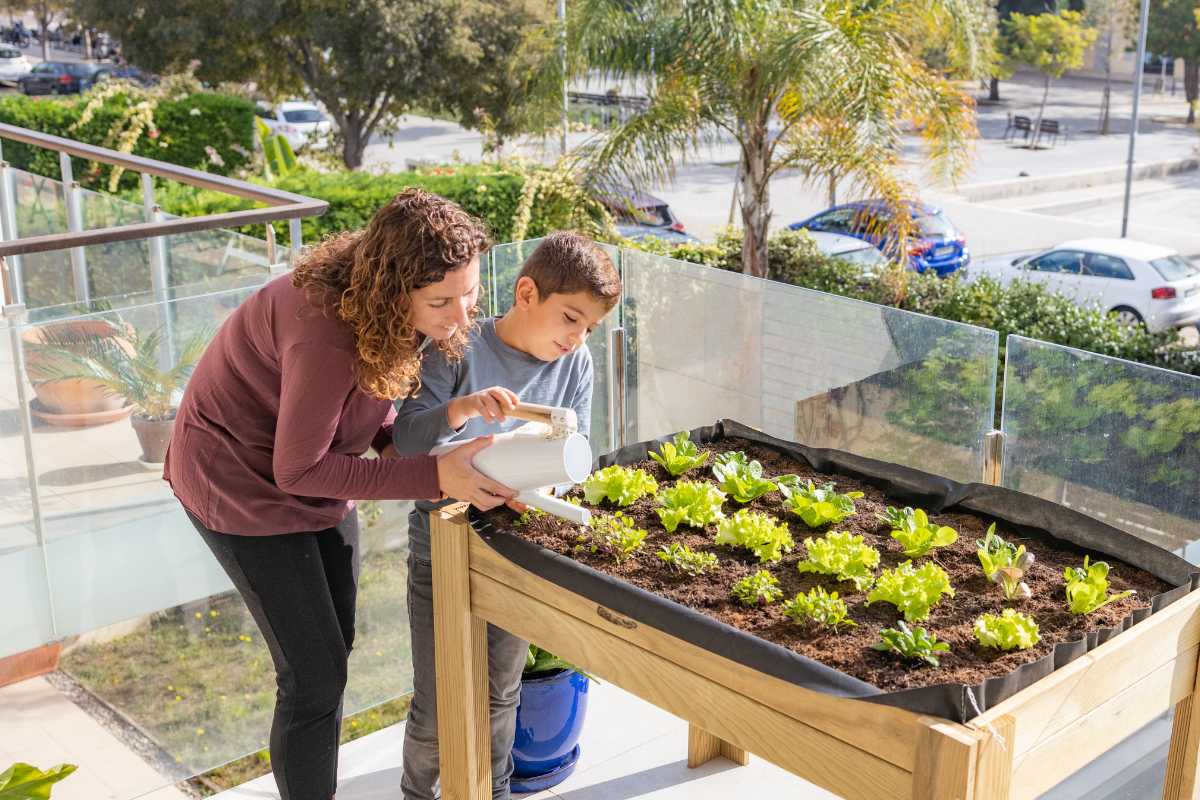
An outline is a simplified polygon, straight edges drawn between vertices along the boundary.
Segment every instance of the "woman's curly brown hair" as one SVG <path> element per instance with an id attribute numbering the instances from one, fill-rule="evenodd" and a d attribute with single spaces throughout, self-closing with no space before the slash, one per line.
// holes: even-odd
<path id="1" fill-rule="evenodd" d="M 491 243 L 485 224 L 451 201 L 418 188 L 405 189 L 376 213 L 365 229 L 329 237 L 307 254 L 292 275 L 293 286 L 305 290 L 311 305 L 350 324 L 354 332 L 357 355 L 354 366 L 357 385 L 368 394 L 381 399 L 405 398 L 419 388 L 421 336 L 411 324 L 411 291 L 442 281 L 448 272 L 466 265 L 472 258 L 487 251 Z M 451 361 L 462 358 L 469 330 L 459 330 L 447 340 L 436 343 Z"/>

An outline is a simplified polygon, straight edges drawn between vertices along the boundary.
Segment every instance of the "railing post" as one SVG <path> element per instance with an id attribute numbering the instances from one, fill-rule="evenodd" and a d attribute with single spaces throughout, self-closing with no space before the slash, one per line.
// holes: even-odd
<path id="1" fill-rule="evenodd" d="M 300 218 L 296 217 L 289 220 L 290 265 L 294 268 L 296 265 L 300 255 L 303 243 L 303 239 L 302 226 Z"/>
<path id="2" fill-rule="evenodd" d="M 277 263 L 277 245 L 275 229 L 272 223 L 266 223 L 267 258 L 269 271 L 271 271 Z"/>
<path id="3" fill-rule="evenodd" d="M 612 447 L 616 449 L 624 447 L 627 442 L 626 408 L 627 396 L 627 380 L 625 338 L 625 328 L 616 326 L 610 333 L 607 370 L 608 374 L 610 409 L 610 439 Z"/>
<path id="4" fill-rule="evenodd" d="M 20 237 L 17 228 L 14 177 L 12 168 L 3 158 L 3 152 L 0 148 L 0 241 L 13 241 Z M 25 296 L 22 259 L 14 254 L 7 259 L 8 276 L 12 295 L 6 298 L 5 302 L 25 303 Z"/>
<path id="5" fill-rule="evenodd" d="M 155 301 L 160 307 L 163 328 L 162 347 L 159 354 L 159 368 L 168 372 L 173 364 L 176 349 L 169 297 L 168 255 L 165 237 L 153 237 L 148 240 L 149 256 L 152 286 Z M 165 218 L 161 209 L 156 203 L 154 181 L 153 176 L 146 173 L 141 173 L 144 213 L 147 222 L 160 222 Z"/>
<path id="6" fill-rule="evenodd" d="M 80 188 L 73 178 L 73 171 L 69 153 L 59 152 L 60 162 L 61 178 L 66 206 L 68 229 L 71 233 L 84 231 Z M 82 303 L 90 302 L 90 291 L 85 251 L 83 247 L 72 247 L 70 251 L 76 301 Z"/>
<path id="7" fill-rule="evenodd" d="M 1000 486 L 1002 481 L 1002 474 L 1005 438 L 1005 434 L 998 430 L 993 430 L 984 435 L 984 462 L 982 482 L 994 486 Z"/>

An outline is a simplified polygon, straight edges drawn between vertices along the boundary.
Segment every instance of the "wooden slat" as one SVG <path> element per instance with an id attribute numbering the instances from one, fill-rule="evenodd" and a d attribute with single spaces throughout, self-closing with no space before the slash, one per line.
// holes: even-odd
<path id="1" fill-rule="evenodd" d="M 1017 758 L 1047 740 L 1113 696 L 1200 643 L 1200 590 L 1197 590 L 1085 655 L 1056 671 L 976 718 L 969 724 L 981 728 L 1000 717 L 1011 716 L 1016 720 L 1014 754 Z"/>
<path id="2" fill-rule="evenodd" d="M 557 654 L 633 694 L 783 768 L 848 800 L 910 800 L 912 796 L 912 775 L 867 751 L 860 750 L 717 682 L 682 667 L 666 656 L 644 649 L 608 631 L 573 617 L 545 601 L 558 599 L 551 595 L 535 598 L 473 570 L 469 584 L 473 612 L 523 638 L 540 643 Z"/>
<path id="3" fill-rule="evenodd" d="M 1033 799 L 1102 755 L 1125 738 L 1167 711 L 1181 698 L 1190 695 L 1195 679 L 1197 653 L 1200 647 L 1191 647 L 1176 660 L 1162 665 L 1124 690 L 1104 700 L 1088 713 L 1077 718 L 1052 737 L 1039 743 L 1035 748 L 1015 758 L 1012 783 L 1012 800 Z"/>
<path id="4" fill-rule="evenodd" d="M 471 614 L 468 557 L 468 531 L 460 508 L 436 513 L 431 518 L 436 676 L 436 697 L 442 797 L 446 800 L 490 800 L 492 794 L 486 622 Z"/>
<path id="5" fill-rule="evenodd" d="M 1200 669 L 1198 669 L 1191 695 L 1176 704 L 1163 791 L 1163 800 L 1200 800 L 1200 785 L 1198 755 L 1200 748 L 1200 710 L 1195 706 L 1200 700 L 1196 695 L 1200 688 Z"/>
<path id="6" fill-rule="evenodd" d="M 1015 720 L 1011 717 L 1006 716 L 991 721 L 987 728 L 979 731 L 982 737 L 980 741 L 976 771 L 975 800 L 1009 800 L 1013 770 L 1012 745 L 1014 741 Z"/>
<path id="7" fill-rule="evenodd" d="M 723 757 L 740 766 L 746 766 L 749 761 L 749 754 L 744 750 L 729 743 L 693 724 L 688 725 L 688 768 L 695 768 L 718 757 Z"/>
<path id="8" fill-rule="evenodd" d="M 972 731 L 938 718 L 926 718 L 923 730 L 918 736 L 917 761 L 913 776 L 912 796 L 926 800 L 973 800 L 977 751 L 980 737 Z"/>
<path id="9" fill-rule="evenodd" d="M 909 772 L 913 770 L 917 732 L 921 727 L 919 715 L 897 708 L 832 696 L 803 688 L 716 655 L 695 645 L 629 619 L 537 576 L 507 560 L 476 536 L 471 536 L 470 568 L 530 596 L 543 599 L 576 619 L 602 628 L 651 652 L 668 653 L 673 661 L 691 671 L 707 677 L 860 749 L 866 750 Z"/>

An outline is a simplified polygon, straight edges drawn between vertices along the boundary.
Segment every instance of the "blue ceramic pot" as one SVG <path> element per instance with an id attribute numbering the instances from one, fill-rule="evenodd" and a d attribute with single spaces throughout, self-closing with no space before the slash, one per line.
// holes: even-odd
<path id="1" fill-rule="evenodd" d="M 563 781 L 574 771 L 579 755 L 578 744 L 586 712 L 588 695 L 588 678 L 578 672 L 562 670 L 523 678 L 516 722 L 516 733 L 513 750 L 514 768 L 512 792 L 542 791 Z"/>

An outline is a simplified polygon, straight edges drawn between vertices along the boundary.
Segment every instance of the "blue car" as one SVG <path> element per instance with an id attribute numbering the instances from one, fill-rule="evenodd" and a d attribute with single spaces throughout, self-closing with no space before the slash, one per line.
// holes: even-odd
<path id="1" fill-rule="evenodd" d="M 909 203 L 908 207 L 913 216 L 916 232 L 909 244 L 907 256 L 911 267 L 920 274 L 932 269 L 940 277 L 967 266 L 970 260 L 969 249 L 963 236 L 940 209 L 920 203 Z M 788 226 L 793 230 L 805 229 L 851 236 L 869 242 L 891 257 L 897 257 L 898 242 L 887 234 L 887 219 L 890 213 L 889 206 L 884 201 L 872 200 L 845 204 L 828 209 L 808 219 Z"/>

